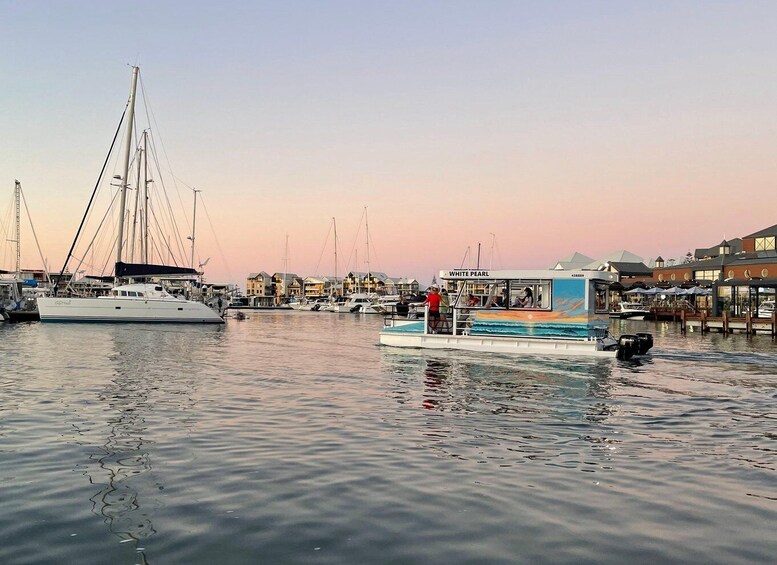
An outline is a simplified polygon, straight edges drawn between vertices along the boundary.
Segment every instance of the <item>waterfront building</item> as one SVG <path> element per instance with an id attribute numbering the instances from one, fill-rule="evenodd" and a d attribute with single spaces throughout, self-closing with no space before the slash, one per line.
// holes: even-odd
<path id="1" fill-rule="evenodd" d="M 294 273 L 276 273 L 272 275 L 272 282 L 274 293 L 278 302 L 284 297 L 301 296 L 303 283 L 301 278 Z"/>
<path id="2" fill-rule="evenodd" d="M 420 286 L 418 281 L 414 278 L 401 278 L 396 281 L 396 292 L 392 294 L 409 295 L 417 295 L 420 291 Z"/>
<path id="3" fill-rule="evenodd" d="M 266 272 L 262 271 L 263 272 L 251 273 L 249 274 L 246 281 L 246 295 L 249 297 L 271 297 L 275 295 L 275 293 L 272 278 L 273 277 Z"/>
<path id="4" fill-rule="evenodd" d="M 396 294 L 396 285 L 393 280 L 385 273 L 381 272 L 363 272 L 353 271 L 348 273 L 344 279 L 343 283 L 346 294 L 359 293 Z"/>
<path id="5" fill-rule="evenodd" d="M 755 313 L 764 301 L 773 301 L 777 290 L 777 250 L 774 243 L 777 238 L 777 224 L 736 240 L 727 241 L 723 240 L 720 244 L 706 248 L 697 249 L 695 255 L 701 259 L 677 265 L 663 266 L 654 268 L 651 282 L 660 285 L 709 285 L 713 287 L 713 297 L 712 314 L 717 315 L 726 310 L 732 315 L 740 316 L 748 312 Z"/>

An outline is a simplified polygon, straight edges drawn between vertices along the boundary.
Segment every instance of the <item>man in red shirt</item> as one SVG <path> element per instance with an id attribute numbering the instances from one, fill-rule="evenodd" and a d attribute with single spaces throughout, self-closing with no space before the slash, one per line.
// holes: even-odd
<path id="1" fill-rule="evenodd" d="M 429 325 L 432 333 L 437 333 L 437 329 L 440 321 L 440 306 L 442 299 L 436 286 L 431 286 L 429 295 L 425 299 L 424 304 L 429 306 Z"/>

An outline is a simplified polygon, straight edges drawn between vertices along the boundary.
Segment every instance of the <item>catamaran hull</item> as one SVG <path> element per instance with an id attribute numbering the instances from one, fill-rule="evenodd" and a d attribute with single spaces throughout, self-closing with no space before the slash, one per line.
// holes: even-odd
<path id="1" fill-rule="evenodd" d="M 442 349 L 453 349 L 470 351 L 514 354 L 559 355 L 588 356 L 614 358 L 617 353 L 616 349 L 604 350 L 601 343 L 597 341 L 563 339 L 503 337 L 460 335 L 455 336 L 443 334 L 418 334 L 395 332 L 385 332 L 380 334 L 380 343 L 387 346 L 415 348 Z"/>
<path id="2" fill-rule="evenodd" d="M 223 319 L 214 311 L 202 303 L 175 299 L 167 300 L 132 300 L 108 297 L 98 298 L 59 298 L 47 297 L 38 299 L 38 308 L 42 322 L 108 322 L 131 323 L 224 323 Z"/>

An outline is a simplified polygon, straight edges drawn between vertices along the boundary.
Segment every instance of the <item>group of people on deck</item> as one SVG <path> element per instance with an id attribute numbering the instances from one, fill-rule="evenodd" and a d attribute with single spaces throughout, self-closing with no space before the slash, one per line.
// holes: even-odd
<path id="1" fill-rule="evenodd" d="M 436 285 L 432 285 L 423 303 L 424 307 L 428 305 L 429 329 L 434 333 L 438 333 L 446 324 L 446 318 L 450 310 L 449 296 L 446 289 L 440 290 Z M 526 287 L 515 299 L 510 307 L 519 308 L 530 308 L 535 306 L 532 288 Z M 396 306 L 396 314 L 400 316 L 408 316 L 409 306 L 405 297 L 401 296 L 399 302 Z M 485 308 L 504 307 L 504 298 L 500 296 L 490 297 L 485 304 Z M 465 297 L 464 306 L 468 308 L 479 307 L 480 299 L 470 293 Z"/>

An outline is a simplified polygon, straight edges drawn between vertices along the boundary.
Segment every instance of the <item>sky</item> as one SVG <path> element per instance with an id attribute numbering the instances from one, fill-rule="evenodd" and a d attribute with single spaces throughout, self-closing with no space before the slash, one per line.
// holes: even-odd
<path id="1" fill-rule="evenodd" d="M 245 284 L 247 273 L 259 271 L 333 275 L 332 217 L 337 219 L 340 253 L 338 270 L 366 270 L 363 210 L 368 207 L 371 270 L 428 282 L 442 269 L 473 265 L 480 243 L 482 267 L 513 269 L 546 268 L 575 250 L 597 259 L 622 248 L 644 257 L 674 257 L 776 224 L 777 140 L 777 2 L 355 1 L 199 2 L 195 1 L 73 2 L 3 0 L 0 4 L 0 28 L 5 42 L 0 64 L 0 222 L 12 196 L 14 179 L 21 180 L 42 252 L 51 269 L 60 270 L 80 221 L 128 97 L 131 65 L 138 65 L 154 118 L 153 129 L 164 149 L 166 172 L 176 179 L 172 198 L 190 215 L 193 186 L 201 191 L 195 250 L 209 281 Z M 21 263 L 28 269 L 43 265 L 30 233 L 24 232 Z M 1 268 L 14 268 L 7 250 L 0 254 Z M 116 175 L 116 159 L 107 171 Z"/>

